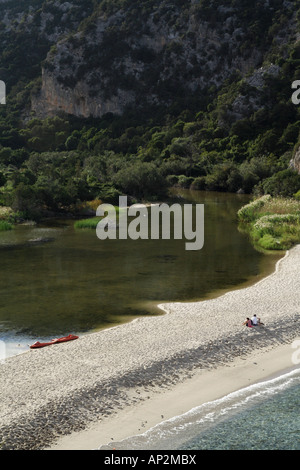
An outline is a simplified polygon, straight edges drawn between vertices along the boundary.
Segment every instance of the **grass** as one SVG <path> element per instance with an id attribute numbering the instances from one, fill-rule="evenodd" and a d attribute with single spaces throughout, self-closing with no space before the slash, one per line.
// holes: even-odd
<path id="1" fill-rule="evenodd" d="M 238 213 L 238 217 L 241 225 L 249 234 L 251 239 L 255 246 L 265 251 L 282 250 L 286 250 L 299 243 L 300 243 L 300 201 L 291 198 L 273 197 L 267 195 L 253 201 L 240 209 Z"/>
<path id="2" fill-rule="evenodd" d="M 76 229 L 96 229 L 97 225 L 102 218 L 103 217 L 96 217 L 92 218 L 75 221 L 74 226 Z"/>
<path id="3" fill-rule="evenodd" d="M 101 220 L 104 217 L 91 217 L 93 218 L 88 218 L 79 220 L 74 223 L 74 227 L 77 229 L 96 229 L 97 225 Z M 116 216 L 117 218 L 120 210 L 121 209 L 117 206 L 114 206 L 115 212 L 116 212 Z"/>
<path id="4" fill-rule="evenodd" d="M 11 230 L 13 229 L 13 225 L 8 222 L 4 220 L 0 220 L 0 231 L 6 231 Z"/>
<path id="5" fill-rule="evenodd" d="M 248 223 L 253 221 L 257 219 L 257 215 L 261 209 L 265 206 L 268 201 L 270 200 L 271 196 L 267 195 L 257 199 L 242 207 L 238 212 L 238 217 L 240 221 L 244 223 Z"/>

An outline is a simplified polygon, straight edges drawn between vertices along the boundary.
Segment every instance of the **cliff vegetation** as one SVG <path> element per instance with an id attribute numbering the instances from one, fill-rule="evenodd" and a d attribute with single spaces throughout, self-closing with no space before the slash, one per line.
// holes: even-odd
<path id="1" fill-rule="evenodd" d="M 0 2 L 1 24 L 0 79 L 6 82 L 8 104 L 0 106 L 0 205 L 13 208 L 15 218 L 35 218 L 59 212 L 74 212 L 88 201 L 100 200 L 116 204 L 121 193 L 136 199 L 163 199 L 171 186 L 213 191 L 240 192 L 293 198 L 300 191 L 299 158 L 300 107 L 292 103 L 292 83 L 300 78 L 299 10 L 296 1 L 278 0 L 194 0 L 190 1 L 124 0 L 77 0 L 70 2 L 56 0 L 14 1 Z"/>

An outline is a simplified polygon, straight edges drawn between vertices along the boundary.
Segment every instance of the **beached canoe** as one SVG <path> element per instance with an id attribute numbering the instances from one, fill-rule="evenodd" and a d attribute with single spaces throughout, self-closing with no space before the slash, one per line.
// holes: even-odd
<path id="1" fill-rule="evenodd" d="M 30 346 L 31 349 L 41 348 L 47 346 L 59 343 L 61 343 L 77 339 L 79 337 L 71 334 L 69 336 L 54 339 L 48 342 L 42 342 L 44 343 L 39 342 L 39 341 Z"/>

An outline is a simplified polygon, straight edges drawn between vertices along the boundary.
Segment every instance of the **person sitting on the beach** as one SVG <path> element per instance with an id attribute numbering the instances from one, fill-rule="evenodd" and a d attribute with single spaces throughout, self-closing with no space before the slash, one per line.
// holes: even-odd
<path id="1" fill-rule="evenodd" d="M 253 326 L 257 326 L 264 325 L 261 321 L 260 318 L 257 317 L 255 313 L 251 320 Z"/>
<path id="2" fill-rule="evenodd" d="M 253 327 L 252 323 L 250 318 L 247 317 L 246 321 L 242 324 L 245 325 L 248 327 Z"/>

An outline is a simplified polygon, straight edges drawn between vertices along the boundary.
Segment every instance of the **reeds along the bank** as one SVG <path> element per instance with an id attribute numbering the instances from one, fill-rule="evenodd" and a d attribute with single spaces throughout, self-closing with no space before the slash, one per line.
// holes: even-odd
<path id="1" fill-rule="evenodd" d="M 280 197 L 272 198 L 269 196 L 264 196 L 241 208 L 238 213 L 238 217 L 240 221 L 246 229 L 255 245 L 265 250 L 285 250 L 300 242 L 300 202 L 294 199 L 289 199 Z"/>
<path id="2" fill-rule="evenodd" d="M 11 230 L 13 229 L 13 225 L 6 221 L 0 220 L 0 231 L 6 231 Z"/>
<path id="3" fill-rule="evenodd" d="M 101 217 L 96 217 L 92 218 L 75 221 L 74 226 L 76 229 L 96 229 L 97 225 L 101 219 Z"/>

